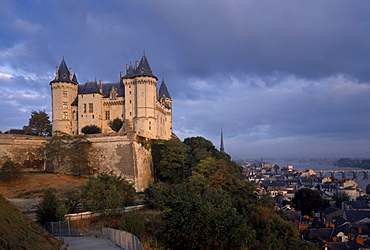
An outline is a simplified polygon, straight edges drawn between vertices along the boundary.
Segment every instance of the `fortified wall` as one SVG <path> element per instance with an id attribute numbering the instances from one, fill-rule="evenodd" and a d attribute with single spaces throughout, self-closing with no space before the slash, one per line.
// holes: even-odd
<path id="1" fill-rule="evenodd" d="M 136 141 L 136 135 L 133 131 L 126 134 L 119 133 L 115 135 L 99 134 L 87 136 L 87 139 L 92 142 L 91 163 L 96 172 L 111 172 L 118 175 L 121 174 L 129 181 L 133 183 L 137 191 L 143 191 L 154 180 L 153 175 L 152 159 L 150 151 L 144 148 L 141 144 Z M 0 167 L 7 160 L 12 160 L 19 163 L 24 167 L 24 171 L 41 171 L 47 168 L 44 155 L 41 149 L 42 143 L 47 141 L 48 138 L 35 136 L 7 134 L 0 134 Z"/>

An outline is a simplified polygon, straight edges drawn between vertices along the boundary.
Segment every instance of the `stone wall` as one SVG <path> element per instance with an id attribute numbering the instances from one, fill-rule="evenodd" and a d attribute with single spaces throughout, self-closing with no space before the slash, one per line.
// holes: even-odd
<path id="1" fill-rule="evenodd" d="M 136 140 L 136 134 L 132 132 L 127 134 L 120 133 L 114 134 L 104 134 L 90 135 L 86 138 L 92 142 L 92 148 L 90 160 L 96 172 L 105 172 L 117 174 L 122 174 L 126 179 L 134 184 L 137 191 L 143 191 L 149 184 L 153 182 L 153 173 L 151 152 L 143 147 Z M 0 134 L 0 167 L 8 159 L 18 162 L 24 166 L 24 170 L 45 170 L 44 157 L 43 153 L 40 149 L 42 145 L 48 138 L 43 137 L 19 135 Z"/>
<path id="2" fill-rule="evenodd" d="M 11 160 L 19 163 L 23 166 L 25 170 L 31 170 L 36 171 L 45 170 L 44 157 L 43 153 L 41 149 L 42 145 L 47 139 L 44 137 L 33 136 L 12 134 L 0 134 L 0 168 L 6 160 Z"/>

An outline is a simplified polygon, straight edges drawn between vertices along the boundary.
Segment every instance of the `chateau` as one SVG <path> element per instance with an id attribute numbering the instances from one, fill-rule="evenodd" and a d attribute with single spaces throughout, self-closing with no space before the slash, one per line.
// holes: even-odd
<path id="1" fill-rule="evenodd" d="M 56 67 L 56 74 L 55 79 L 50 82 L 52 93 L 52 128 L 53 132 L 60 131 L 73 135 L 81 134 L 81 130 L 84 126 L 91 125 L 95 125 L 102 129 L 102 133 L 113 133 L 107 123 L 116 118 L 121 118 L 124 122 L 122 132 L 130 131 L 147 138 L 156 139 L 170 139 L 172 134 L 172 101 L 164 80 L 157 89 L 157 84 L 158 78 L 153 74 L 145 54 L 144 53 L 139 63 L 137 60 L 134 66 L 130 64 L 126 66 L 126 74 L 120 73 L 120 78 L 118 82 L 108 83 L 93 81 L 89 81 L 83 84 L 79 84 L 77 80 L 76 74 L 72 72 L 72 68 L 68 68 L 64 59 L 61 61 L 60 68 Z"/>

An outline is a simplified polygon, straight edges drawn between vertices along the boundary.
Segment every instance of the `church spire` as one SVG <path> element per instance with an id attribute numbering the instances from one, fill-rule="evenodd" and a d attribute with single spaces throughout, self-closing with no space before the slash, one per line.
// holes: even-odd
<path id="1" fill-rule="evenodd" d="M 224 152 L 224 147 L 223 136 L 223 132 L 221 127 L 221 136 L 220 151 L 223 152 Z"/>

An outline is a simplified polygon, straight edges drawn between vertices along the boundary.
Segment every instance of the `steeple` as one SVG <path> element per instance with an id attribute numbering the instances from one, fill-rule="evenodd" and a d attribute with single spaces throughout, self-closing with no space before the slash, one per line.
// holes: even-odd
<path id="1" fill-rule="evenodd" d="M 223 136 L 223 132 L 221 127 L 221 136 L 220 151 L 223 152 L 224 152 L 224 147 Z"/>
<path id="2" fill-rule="evenodd" d="M 159 96 L 162 97 L 166 97 L 171 99 L 169 92 L 163 79 L 159 89 Z"/>

